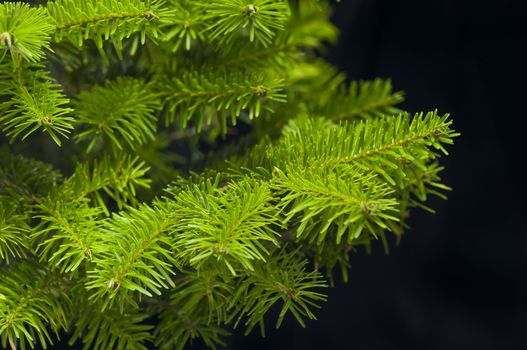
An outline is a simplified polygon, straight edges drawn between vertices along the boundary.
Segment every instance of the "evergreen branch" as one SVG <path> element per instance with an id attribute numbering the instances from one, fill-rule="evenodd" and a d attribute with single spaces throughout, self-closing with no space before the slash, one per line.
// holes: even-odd
<path id="1" fill-rule="evenodd" d="M 167 25 L 163 28 L 166 32 L 162 39 L 173 44 L 171 52 L 175 53 L 183 47 L 187 51 L 189 51 L 194 42 L 199 42 L 207 40 L 204 32 L 206 28 L 205 12 L 203 7 L 198 2 L 190 0 L 170 0 L 170 5 L 175 10 L 171 12 L 171 16 L 167 18 Z"/>
<path id="2" fill-rule="evenodd" d="M 138 157 L 125 156 L 115 160 L 115 157 L 106 156 L 99 160 L 94 160 L 91 162 L 79 163 L 73 175 L 65 180 L 61 190 L 67 200 L 77 200 L 87 197 L 91 198 L 109 215 L 106 204 L 102 197 L 101 192 L 107 195 L 116 202 L 120 209 L 127 203 L 136 203 L 136 187 L 148 188 L 150 181 L 144 177 L 149 168 L 145 166 L 144 162 L 138 162 Z"/>
<path id="3" fill-rule="evenodd" d="M 393 106 L 403 101 L 403 94 L 400 92 L 392 92 L 392 86 L 389 80 L 386 81 L 378 79 L 371 81 L 352 82 L 348 90 L 341 86 L 340 90 L 336 94 L 330 98 L 326 104 L 317 110 L 318 115 L 322 115 L 334 121 L 337 121 L 359 117 L 363 118 L 386 115 L 395 115 L 402 112 Z"/>
<path id="4" fill-rule="evenodd" d="M 264 46 L 244 41 L 237 41 L 227 46 L 223 46 L 220 58 L 214 56 L 211 65 L 230 67 L 235 66 L 247 68 L 257 71 L 261 71 L 262 67 L 268 67 L 288 75 L 292 66 L 310 56 L 307 49 L 321 49 L 324 42 L 334 42 L 337 35 L 337 29 L 327 20 L 329 13 L 327 7 L 320 3 L 316 4 L 311 1 L 300 1 L 293 5 L 294 11 L 285 25 L 285 30 L 275 37 L 270 44 Z"/>
<path id="5" fill-rule="evenodd" d="M 61 180 L 61 174 L 57 171 L 53 169 L 51 165 L 43 162 L 27 158 L 20 155 L 15 155 L 6 148 L 0 148 L 0 195 L 4 194 L 11 198 L 13 203 L 20 202 L 30 204 L 38 203 L 52 188 L 58 185 Z"/>
<path id="6" fill-rule="evenodd" d="M 220 263 L 228 268 L 234 276 L 239 266 L 247 270 L 253 270 L 253 261 L 260 260 L 265 261 L 265 256 L 269 253 L 262 243 L 267 241 L 276 245 L 276 232 L 270 227 L 278 222 L 276 208 L 271 205 L 272 197 L 268 186 L 252 180 L 247 180 L 236 183 L 231 183 L 223 190 L 203 191 L 196 186 L 180 193 L 175 197 L 170 210 L 177 213 L 176 238 L 174 244 L 178 252 L 178 256 L 186 263 L 198 269 L 206 269 L 208 265 Z"/>
<path id="7" fill-rule="evenodd" d="M 235 281 L 233 276 L 229 274 L 223 274 L 221 268 L 207 270 L 186 272 L 182 279 L 178 280 L 178 286 L 172 293 L 170 297 L 170 306 L 173 307 L 166 310 L 170 313 L 175 309 L 179 314 L 191 317 L 196 314 L 208 315 L 207 321 L 208 325 L 214 323 L 219 324 L 226 321 L 228 317 L 228 306 L 233 293 Z M 170 319 L 170 314 L 165 316 Z"/>
<path id="8" fill-rule="evenodd" d="M 50 49 L 49 43 L 54 26 L 50 23 L 50 19 L 46 11 L 41 8 L 31 8 L 29 5 L 18 2 L 6 2 L 0 4 L 0 64 L 8 51 L 15 66 L 19 65 L 21 59 L 31 62 L 38 62 L 43 58 L 44 54 L 43 49 Z"/>
<path id="9" fill-rule="evenodd" d="M 168 113 L 167 122 L 173 122 L 178 113 L 180 126 L 184 128 L 193 116 L 198 117 L 195 123 L 197 131 L 201 130 L 203 122 L 210 124 L 214 116 L 218 116 L 221 130 L 225 133 L 227 124 L 227 114 L 229 112 L 234 126 L 242 110 L 248 110 L 250 118 L 259 117 L 261 109 L 273 112 L 271 102 L 285 102 L 285 96 L 282 92 L 282 80 L 266 77 L 262 74 L 258 75 L 228 74 L 223 75 L 217 73 L 211 74 L 194 73 L 184 75 L 180 78 L 175 78 L 161 82 L 159 88 L 165 100 L 165 108 Z"/>
<path id="10" fill-rule="evenodd" d="M 0 125 L 3 131 L 13 140 L 23 133 L 22 141 L 39 128 L 48 133 L 57 145 L 62 145 L 59 136 L 67 137 L 72 128 L 73 119 L 67 115 L 73 110 L 65 106 L 70 102 L 63 94 L 59 85 L 44 71 L 40 65 L 32 65 L 28 67 L 19 67 L 14 71 L 4 64 L 0 66 L 0 119 Z"/>
<path id="11" fill-rule="evenodd" d="M 153 139 L 156 128 L 156 117 L 154 113 L 159 105 L 159 98 L 152 92 L 151 85 L 142 80 L 122 77 L 113 82 L 107 81 L 104 87 L 98 86 L 88 91 L 82 91 L 74 105 L 75 111 L 79 118 L 78 121 L 81 125 L 81 131 L 74 137 L 78 141 L 90 140 L 87 151 L 93 150 L 104 134 L 117 149 L 122 149 L 122 139 L 133 149 Z"/>
<path id="12" fill-rule="evenodd" d="M 25 258 L 29 249 L 28 234 L 30 230 L 25 216 L 17 213 L 16 208 L 9 200 L 9 197 L 0 196 L 0 265 L 5 263 L 10 264 L 13 259 Z"/>
<path id="13" fill-rule="evenodd" d="M 416 114 L 411 120 L 407 114 L 391 117 L 344 123 L 340 126 L 332 125 L 320 119 L 316 120 L 301 121 L 288 127 L 280 144 L 269 155 L 279 169 L 294 165 L 304 169 L 308 166 L 318 166 L 326 168 L 330 168 L 347 164 L 354 164 L 378 173 L 391 184 L 395 186 L 394 176 L 405 177 L 404 171 L 395 163 L 404 158 L 421 168 L 425 167 L 424 162 L 437 156 L 428 146 L 447 153 L 441 143 L 452 144 L 452 138 L 459 135 L 450 129 L 451 122 L 448 115 L 438 116 L 436 111 L 425 114 Z"/>
<path id="14" fill-rule="evenodd" d="M 231 74 L 222 76 L 217 74 L 186 74 L 181 78 L 176 78 L 160 83 L 160 89 L 165 100 L 165 108 L 167 112 L 167 122 L 173 122 L 178 114 L 180 126 L 184 128 L 192 117 L 196 116 L 195 126 L 199 133 L 203 123 L 210 124 L 214 116 L 219 118 L 220 129 L 225 133 L 227 125 L 227 113 L 230 114 L 233 125 L 237 124 L 236 119 L 244 109 L 249 111 L 249 118 L 258 117 L 262 109 L 273 112 L 271 102 L 285 102 L 285 96 L 282 92 L 282 80 L 256 75 L 248 76 L 241 74 Z"/>
<path id="15" fill-rule="evenodd" d="M 333 227 L 337 227 L 336 240 L 338 245 L 345 236 L 348 244 L 357 239 L 366 227 L 374 236 L 378 228 L 387 229 L 386 220 L 398 220 L 393 216 L 397 209 L 397 202 L 393 197 L 393 191 L 385 184 L 376 180 L 375 176 L 370 175 L 358 169 L 352 169 L 347 175 L 340 172 L 316 171 L 300 172 L 288 169 L 287 174 L 277 168 L 273 181 L 273 188 L 282 193 L 281 204 L 287 211 L 285 223 L 302 213 L 296 233 L 298 239 L 311 236 L 311 240 L 321 244 Z"/>
<path id="16" fill-rule="evenodd" d="M 206 19 L 211 23 L 208 28 L 209 34 L 212 40 L 219 39 L 220 43 L 232 40 L 232 34 L 236 34 L 243 30 L 245 30 L 251 42 L 257 40 L 265 46 L 268 45 L 275 34 L 275 30 L 284 30 L 284 24 L 290 16 L 288 1 L 278 0 L 209 0 L 205 7 L 207 14 Z"/>
<path id="17" fill-rule="evenodd" d="M 136 292 L 151 297 L 153 293 L 161 295 L 160 288 L 175 287 L 174 283 L 171 278 L 174 266 L 178 265 L 170 249 L 173 245 L 172 239 L 167 234 L 170 229 L 171 222 L 165 213 L 142 204 L 140 208 L 114 215 L 111 220 L 106 221 L 103 229 L 97 232 L 97 242 L 100 253 L 94 257 L 95 268 L 88 272 L 88 281 L 85 288 L 93 291 L 90 299 L 101 299 L 103 303 L 103 309 L 113 304 L 116 299 L 121 309 L 127 304 L 136 305 L 131 293 Z"/>
<path id="18" fill-rule="evenodd" d="M 336 159 L 328 161 L 325 165 L 335 165 L 341 163 L 347 163 L 354 162 L 365 159 L 370 159 L 381 154 L 389 154 L 398 150 L 400 151 L 402 156 L 408 156 L 412 161 L 412 157 L 405 153 L 403 149 L 408 146 L 414 144 L 422 144 L 426 146 L 430 145 L 448 154 L 440 143 L 441 142 L 448 144 L 452 143 L 451 137 L 459 135 L 448 128 L 452 122 L 448 120 L 449 114 L 439 117 L 436 112 L 430 112 L 425 115 L 422 113 L 416 114 L 410 122 L 408 115 L 400 115 L 392 120 L 386 119 L 351 126 L 349 133 L 353 135 L 353 138 L 345 148 L 349 147 L 347 154 Z M 374 131 L 381 126 L 386 128 L 386 132 L 382 135 Z M 389 166 L 394 166 L 389 163 L 384 163 Z"/>
<path id="19" fill-rule="evenodd" d="M 9 343 L 11 350 L 15 350 L 19 347 L 24 350 L 28 343 L 32 349 L 39 342 L 44 348 L 53 343 L 49 330 L 53 331 L 57 338 L 59 330 L 67 328 L 71 304 L 70 300 L 62 288 L 56 275 L 28 262 L 11 266 L 7 269 L 0 267 L 0 273 L 3 277 L 0 281 L 0 336 L 1 346 L 6 349 Z"/>
<path id="20" fill-rule="evenodd" d="M 228 331 L 218 325 L 212 324 L 207 321 L 207 316 L 199 313 L 191 313 L 190 315 L 175 311 L 171 309 L 162 313 L 161 320 L 157 326 L 154 335 L 156 339 L 155 345 L 162 349 L 167 349 L 183 350 L 187 344 L 197 338 L 201 339 L 206 346 L 216 350 L 218 345 L 227 346 L 221 337 L 231 335 Z"/>
<path id="21" fill-rule="evenodd" d="M 84 40 L 93 39 L 98 47 L 102 49 L 103 41 L 112 38 L 119 46 L 122 41 L 138 31 L 141 35 L 141 43 L 144 44 L 147 35 L 153 38 L 157 38 L 160 24 L 164 23 L 166 17 L 170 15 L 170 11 L 162 7 L 163 2 L 158 0 L 149 1 L 129 0 L 55 0 L 47 3 L 46 7 L 56 26 L 55 41 L 66 39 L 79 46 L 83 45 Z"/>
<path id="22" fill-rule="evenodd" d="M 71 347 L 77 339 L 81 339 L 84 345 L 83 350 L 93 349 L 94 350 L 146 350 L 149 348 L 144 344 L 154 339 L 149 331 L 154 327 L 143 322 L 150 316 L 138 310 L 130 309 L 122 313 L 115 309 L 107 309 L 102 312 L 89 303 L 83 303 L 84 307 L 78 312 L 78 318 L 75 323 L 75 330 L 69 342 Z"/>
<path id="23" fill-rule="evenodd" d="M 248 317 L 245 323 L 247 327 L 246 334 L 250 333 L 254 326 L 260 323 L 262 336 L 264 332 L 263 317 L 277 301 L 283 303 L 276 323 L 276 327 L 280 326 L 286 314 L 290 312 L 301 325 L 305 327 L 304 318 L 317 319 L 310 309 L 319 307 L 319 302 L 326 300 L 326 296 L 314 290 L 327 287 L 318 271 L 306 271 L 307 260 L 303 260 L 297 256 L 298 251 L 287 252 L 283 247 L 279 252 L 275 252 L 267 262 L 255 264 L 255 270 L 247 275 L 231 300 L 231 307 L 233 308 L 232 319 L 237 317 L 236 326 L 244 316 Z"/>
<path id="24" fill-rule="evenodd" d="M 97 250 L 93 248 L 93 233 L 103 224 L 100 220 L 102 209 L 89 207 L 87 199 L 74 201 L 63 202 L 58 193 L 56 197 L 52 197 L 37 206 L 39 212 L 33 217 L 41 220 L 38 226 L 33 229 L 32 240 L 38 243 L 38 253 L 41 261 L 47 261 L 50 265 L 60 268 L 61 272 L 72 272 L 78 269 L 81 264 L 86 261 L 91 261 Z"/>

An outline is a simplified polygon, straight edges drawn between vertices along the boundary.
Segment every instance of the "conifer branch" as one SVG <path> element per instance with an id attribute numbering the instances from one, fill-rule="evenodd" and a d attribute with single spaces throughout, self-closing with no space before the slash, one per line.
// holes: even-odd
<path id="1" fill-rule="evenodd" d="M 277 243 L 272 225 L 277 223 L 275 208 L 270 203 L 273 199 L 267 186 L 253 181 L 241 181 L 243 182 L 229 184 L 229 187 L 223 190 L 216 189 L 211 192 L 200 191 L 198 187 L 192 187 L 178 194 L 174 199 L 171 210 L 177 212 L 176 239 L 174 244 L 178 252 L 178 256 L 186 263 L 198 269 L 206 269 L 208 265 L 219 263 L 227 267 L 233 275 L 237 274 L 236 270 L 240 267 L 249 270 L 253 270 L 253 261 L 258 260 L 264 261 L 268 252 L 262 243 L 266 241 L 276 245 Z"/>
<path id="2" fill-rule="evenodd" d="M 88 281 L 85 287 L 92 292 L 89 299 L 101 300 L 104 308 L 111 307 L 116 300 L 121 310 L 128 304 L 136 305 L 132 293 L 138 293 L 151 297 L 153 293 L 161 295 L 161 288 L 175 287 L 171 277 L 174 273 L 173 269 L 178 263 L 170 250 L 173 245 L 172 238 L 167 234 L 170 229 L 170 220 L 158 210 L 143 205 L 137 209 L 131 209 L 118 215 L 114 215 L 111 220 L 106 221 L 103 228 L 97 232 L 97 242 L 99 253 L 94 259 L 94 269 L 88 271 Z"/>
<path id="3" fill-rule="evenodd" d="M 227 115 L 230 114 L 232 125 L 236 125 L 236 119 L 243 110 L 248 110 L 249 118 L 258 117 L 262 109 L 272 112 L 272 102 L 285 102 L 285 96 L 282 92 L 282 80 L 270 77 L 266 77 L 262 74 L 249 76 L 242 74 L 227 74 L 221 75 L 216 72 L 207 74 L 200 73 L 186 74 L 180 78 L 175 78 L 161 82 L 159 88 L 163 97 L 166 98 L 165 107 L 167 111 L 167 121 L 172 122 L 178 115 L 180 127 L 185 127 L 194 116 L 198 119 L 195 122 L 197 131 L 201 131 L 202 123 L 211 124 L 213 117 L 218 117 L 221 130 L 225 133 L 227 124 Z"/>
<path id="4" fill-rule="evenodd" d="M 378 79 L 371 81 L 352 82 L 347 92 L 343 86 L 332 99 L 323 107 L 317 112 L 327 117 L 336 122 L 341 120 L 359 117 L 363 118 L 375 116 L 390 115 L 395 115 L 402 112 L 393 106 L 403 101 L 403 94 L 400 92 L 392 92 L 392 86 L 389 80 L 385 81 Z"/>
<path id="5" fill-rule="evenodd" d="M 92 151 L 101 141 L 100 137 L 105 136 L 110 140 L 111 144 L 119 149 L 123 149 L 122 142 L 125 141 L 130 148 L 134 149 L 138 146 L 154 139 L 157 117 L 153 114 L 159 106 L 159 101 L 150 84 L 142 80 L 121 77 L 115 81 L 106 83 L 104 87 L 96 86 L 92 90 L 81 92 L 74 104 L 81 130 L 74 138 L 80 142 L 87 140 L 90 141 L 87 147 L 87 152 Z"/>
<path id="6" fill-rule="evenodd" d="M 56 83 L 40 65 L 34 65 L 26 67 L 19 67 L 13 71 L 7 64 L 1 64 L 0 69 L 0 128 L 13 140 L 23 133 L 22 140 L 26 139 L 29 135 L 40 128 L 49 134 L 55 143 L 60 146 L 61 142 L 59 136 L 67 137 L 73 127 L 73 118 L 68 115 L 73 110 L 66 106 L 69 102 L 60 89 L 60 85 Z"/>
<path id="7" fill-rule="evenodd" d="M 8 148 L 0 148 L 0 196 L 5 195 L 12 200 L 12 204 L 16 203 L 25 204 L 32 204 L 39 203 L 42 199 L 49 191 L 49 189 L 58 185 L 62 179 L 61 174 L 55 170 L 51 165 L 43 162 L 27 158 L 10 152 Z"/>
<path id="8" fill-rule="evenodd" d="M 41 268 L 36 268 L 35 264 L 24 262 L 7 268 L 0 266 L 0 273 L 3 277 L 0 281 L 0 339 L 2 348 L 7 348 L 8 343 L 12 350 L 16 350 L 19 345 L 21 349 L 26 349 L 27 343 L 32 348 L 39 343 L 45 348 L 50 344 L 54 344 L 48 328 L 50 328 L 57 338 L 59 330 L 68 328 L 71 303 L 69 298 L 62 288 L 58 276 L 51 272 Z"/>
<path id="9" fill-rule="evenodd" d="M 46 11 L 41 8 L 33 8 L 26 4 L 18 2 L 6 2 L 0 4 L 0 65 L 9 51 L 10 57 L 15 67 L 21 63 L 21 59 L 30 62 L 38 62 L 44 57 L 44 49 L 50 49 L 49 43 L 54 28 Z"/>
<path id="10" fill-rule="evenodd" d="M 138 32 L 141 37 L 141 44 L 145 44 L 146 36 L 154 38 L 158 37 L 159 26 L 171 12 L 162 6 L 164 2 L 157 0 L 150 1 L 128 0 L 123 1 L 113 0 L 55 0 L 47 3 L 46 7 L 56 26 L 55 41 L 67 39 L 80 47 L 86 39 L 93 39 L 100 49 L 104 40 L 114 39 L 119 47 L 122 40 Z"/>
<path id="11" fill-rule="evenodd" d="M 149 317 L 146 313 L 131 309 L 122 313 L 117 309 L 107 309 L 101 312 L 88 303 L 84 303 L 85 307 L 81 308 L 78 312 L 78 318 L 75 323 L 75 330 L 68 344 L 73 345 L 77 339 L 82 339 L 84 350 L 93 349 L 116 349 L 147 350 L 148 348 L 145 343 L 149 343 L 153 338 L 149 331 L 154 327 L 143 322 Z"/>
<path id="12" fill-rule="evenodd" d="M 5 2 L 0 7 L 0 141 L 25 142 L 0 151 L 0 347 L 14 350 L 48 346 L 63 332 L 71 334 L 70 345 L 82 340 L 84 349 L 182 349 L 197 338 L 212 348 L 225 344 L 226 328 L 244 323 L 248 334 L 257 325 L 262 331 L 270 310 L 278 306 L 277 328 L 289 314 L 303 326 L 326 298 L 324 272 L 333 285 L 332 270 L 338 267 L 347 281 L 351 250 L 362 247 L 369 251 L 377 239 L 388 249 L 388 231 L 399 239 L 407 228 L 406 219 L 414 206 L 431 211 L 425 202 L 432 194 L 443 198 L 449 187 L 441 184 L 439 159 L 457 135 L 448 116 L 434 112 L 409 116 L 395 107 L 404 97 L 385 80 L 345 83 L 345 75 L 320 57 L 326 43 L 333 43 L 338 32 L 331 22 L 328 0 L 52 0 L 36 6 Z M 54 151 L 73 131 L 75 143 Z M 53 139 L 31 137 L 39 128 Z M 31 154 L 52 164 L 27 158 L 16 153 Z M 166 195 L 156 197 L 163 187 Z"/>
<path id="13" fill-rule="evenodd" d="M 0 196 L 0 265 L 5 263 L 10 264 L 13 260 L 26 257 L 29 249 L 29 243 L 28 236 L 30 229 L 27 223 L 27 217 L 18 213 L 15 206 L 8 201 L 9 197 Z"/>
<path id="14" fill-rule="evenodd" d="M 232 40 L 232 33 L 236 34 L 241 30 L 246 30 L 250 41 L 258 40 L 264 46 L 268 45 L 275 34 L 274 30 L 282 30 L 286 21 L 290 15 L 288 2 L 281 0 L 209 0 L 206 6 L 207 20 L 211 23 L 208 29 L 210 36 L 213 40 L 218 39 L 222 42 Z"/>
<path id="15" fill-rule="evenodd" d="M 41 220 L 38 226 L 33 229 L 32 240 L 38 244 L 38 251 L 41 261 L 46 261 L 53 266 L 58 267 L 61 272 L 71 273 L 77 270 L 82 263 L 92 261 L 94 254 L 97 254 L 97 250 L 93 248 L 94 243 L 93 232 L 99 229 L 102 223 L 101 217 L 102 210 L 97 207 L 90 207 L 87 200 L 79 200 L 72 202 L 62 202 L 60 198 L 52 198 L 36 207 L 40 212 L 33 217 Z"/>
<path id="16" fill-rule="evenodd" d="M 319 272 L 306 270 L 307 261 L 295 256 L 296 251 L 287 252 L 283 250 L 266 263 L 259 263 L 244 281 L 232 299 L 231 304 L 234 308 L 233 318 L 237 316 L 236 326 L 244 316 L 248 317 L 245 323 L 247 327 L 246 334 L 250 333 L 254 326 L 260 324 L 262 333 L 264 336 L 263 317 L 275 303 L 281 302 L 282 306 L 276 323 L 276 327 L 280 326 L 286 314 L 290 312 L 301 325 L 305 327 L 304 318 L 317 319 L 310 309 L 319 307 L 318 303 L 326 300 L 326 296 L 316 290 L 327 287 Z"/>
<path id="17" fill-rule="evenodd" d="M 105 156 L 100 160 L 94 160 L 91 162 L 79 163 L 72 176 L 66 179 L 63 184 L 61 190 L 66 199 L 74 201 L 89 197 L 108 215 L 108 209 L 102 196 L 102 192 L 107 195 L 116 202 L 119 208 L 130 202 L 135 203 L 136 187 L 148 188 L 150 180 L 144 177 L 149 168 L 145 166 L 144 162 L 139 162 L 138 157 L 125 156 L 119 159 L 109 156 Z"/>
<path id="18" fill-rule="evenodd" d="M 286 193 L 281 199 L 283 207 L 290 207 L 284 221 L 288 222 L 298 214 L 303 213 L 296 232 L 298 238 L 311 235 L 311 240 L 320 244 L 325 240 L 329 229 L 335 224 L 338 228 L 336 235 L 336 244 L 340 243 L 343 237 L 347 236 L 346 242 L 350 243 L 358 238 L 365 228 L 374 235 L 377 230 L 374 226 L 384 229 L 388 229 L 385 220 L 398 220 L 394 216 L 397 203 L 393 197 L 393 191 L 387 186 L 370 175 L 366 174 L 358 169 L 354 169 L 347 174 L 322 171 L 317 173 L 316 171 L 302 173 L 290 171 L 286 174 L 278 169 L 273 184 L 277 191 Z"/>

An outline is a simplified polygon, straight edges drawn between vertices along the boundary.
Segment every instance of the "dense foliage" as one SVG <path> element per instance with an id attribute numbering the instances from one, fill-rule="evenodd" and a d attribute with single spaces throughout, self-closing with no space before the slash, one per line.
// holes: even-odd
<path id="1" fill-rule="evenodd" d="M 351 251 L 361 246 L 369 250 L 377 240 L 388 247 L 389 233 L 400 239 L 411 207 L 423 207 L 428 195 L 444 196 L 438 173 L 442 170 L 437 160 L 455 135 L 449 117 L 435 111 L 411 116 L 395 107 L 404 97 L 385 80 L 345 83 L 345 77 L 320 57 L 327 44 L 335 42 L 338 30 L 329 22 L 329 4 L 320 0 L 54 0 L 29 3 L 0 2 L 0 253 L 0 346 L 13 349 L 54 346 L 58 338 L 69 337 L 71 345 L 80 339 L 87 349 L 145 349 L 151 345 L 163 349 L 182 349 L 195 337 L 212 347 L 223 343 L 230 327 L 245 326 L 248 333 L 256 326 L 263 332 L 267 313 L 278 307 L 276 327 L 289 315 L 303 325 L 306 319 L 312 319 L 326 297 L 324 292 L 337 268 L 346 281 Z"/>

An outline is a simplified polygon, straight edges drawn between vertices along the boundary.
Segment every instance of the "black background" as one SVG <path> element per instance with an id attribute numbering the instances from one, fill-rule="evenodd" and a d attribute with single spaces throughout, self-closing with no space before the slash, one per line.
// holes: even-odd
<path id="1" fill-rule="evenodd" d="M 527 43 L 524 27 L 527 13 L 517 6 L 522 1 L 448 0 L 344 0 L 336 6 L 334 21 L 341 30 L 340 43 L 329 51 L 330 60 L 347 73 L 349 79 L 391 78 L 396 89 L 406 91 L 406 102 L 401 106 L 411 112 L 436 109 L 453 116 L 455 127 L 462 134 L 449 149 L 451 155 L 442 161 L 447 168 L 443 173 L 444 182 L 453 188 L 448 201 L 434 200 L 429 202 L 438 212 L 434 215 L 418 210 L 414 211 L 410 220 L 411 228 L 398 247 L 393 247 L 389 256 L 385 256 L 380 244 L 372 254 L 358 253 L 353 255 L 350 282 L 340 283 L 329 291 L 329 300 L 317 314 L 318 321 L 309 322 L 304 330 L 291 319 L 278 330 L 271 330 L 263 340 L 256 331 L 248 337 L 237 335 L 228 341 L 231 349 L 332 349 L 376 350 L 401 349 L 527 349 L 527 267 L 527 243 L 524 156 L 526 87 L 520 71 L 527 61 L 518 54 Z"/>

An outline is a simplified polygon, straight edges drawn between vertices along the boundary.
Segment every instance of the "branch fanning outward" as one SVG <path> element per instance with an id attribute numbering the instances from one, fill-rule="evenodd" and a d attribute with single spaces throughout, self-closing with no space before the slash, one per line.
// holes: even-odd
<path id="1" fill-rule="evenodd" d="M 59 275 L 39 267 L 33 263 L 22 262 L 8 268 L 0 267 L 0 316 L 0 340 L 2 348 L 7 348 L 8 342 L 12 349 L 17 349 L 19 345 L 22 350 L 26 349 L 28 344 L 32 349 L 39 342 L 44 348 L 53 343 L 50 333 L 50 328 L 57 338 L 59 331 L 68 328 L 71 302 L 64 290 Z"/>
<path id="2" fill-rule="evenodd" d="M 187 74 L 181 77 L 164 80 L 160 83 L 159 89 L 163 97 L 166 98 L 165 107 L 167 111 L 167 122 L 173 122 L 177 115 L 181 127 L 185 127 L 194 116 L 198 119 L 194 122 L 198 132 L 201 128 L 203 123 L 210 124 L 214 116 L 219 119 L 220 127 L 225 134 L 227 123 L 227 115 L 230 114 L 232 125 L 236 125 L 236 117 L 240 116 L 241 112 L 247 110 L 249 118 L 258 117 L 262 109 L 273 113 L 273 102 L 285 103 L 285 96 L 283 92 L 283 81 L 263 74 L 254 75 L 238 74 L 217 74 L 219 72 L 197 73 Z"/>
<path id="3" fill-rule="evenodd" d="M 103 193 L 115 201 L 118 207 L 122 208 L 128 203 L 136 204 L 136 187 L 148 188 L 150 180 L 144 177 L 149 168 L 145 166 L 144 162 L 139 162 L 137 157 L 125 156 L 119 159 L 115 159 L 115 157 L 106 156 L 99 160 L 95 160 L 91 162 L 79 163 L 72 176 L 66 179 L 61 188 L 62 194 L 66 199 L 75 201 L 88 197 L 92 199 L 109 216 L 106 202 L 103 198 Z"/>
<path id="4" fill-rule="evenodd" d="M 425 190 L 425 186 L 444 188 L 438 185 L 436 175 L 426 177 L 422 175 L 435 169 L 433 161 L 439 155 L 434 149 L 447 153 L 442 144 L 450 144 L 457 133 L 450 129 L 451 121 L 447 116 L 438 116 L 436 112 L 418 114 L 411 118 L 405 115 L 334 124 L 322 118 L 298 119 L 286 126 L 283 137 L 276 145 L 265 149 L 271 186 L 279 194 L 285 213 L 284 223 L 297 225 L 295 234 L 298 239 L 308 238 L 311 243 L 323 244 L 329 231 L 333 232 L 332 236 L 339 244 L 344 237 L 348 245 L 359 238 L 364 229 L 375 237 L 383 235 L 383 230 L 398 230 L 396 226 L 403 215 L 399 210 L 417 202 L 402 194 L 410 188 L 418 187 L 418 198 L 426 200 L 426 192 L 437 193 L 433 188 Z M 256 152 L 262 153 L 257 147 Z"/>
<path id="5" fill-rule="evenodd" d="M 211 24 L 208 28 L 212 39 L 219 39 L 221 43 L 226 40 L 232 40 L 233 34 L 237 34 L 241 31 L 248 36 L 251 42 L 256 39 L 264 45 L 268 45 L 275 34 L 275 30 L 280 30 L 284 28 L 284 24 L 290 16 L 288 2 L 283 0 L 210 0 L 206 5 L 207 18 Z"/>
<path id="6" fill-rule="evenodd" d="M 101 140 L 101 136 L 105 136 L 110 140 L 112 145 L 121 151 L 123 140 L 133 149 L 153 139 L 156 128 L 156 118 L 154 114 L 159 105 L 159 100 L 152 90 L 151 85 L 143 80 L 121 77 L 115 81 L 106 83 L 104 87 L 98 86 L 91 90 L 82 92 L 74 104 L 76 113 L 79 117 L 78 121 L 82 131 L 74 137 L 79 141 L 90 140 L 86 152 L 92 151 Z"/>
<path id="7" fill-rule="evenodd" d="M 334 96 L 321 108 L 317 112 L 333 121 L 337 121 L 359 117 L 362 118 L 386 115 L 394 115 L 402 112 L 394 106 L 402 102 L 403 98 L 402 92 L 393 92 L 390 80 L 385 81 L 380 79 L 370 81 L 352 82 L 347 90 L 342 86 L 335 96 Z"/>
<path id="8" fill-rule="evenodd" d="M 129 308 L 123 313 L 114 308 L 94 313 L 90 311 L 95 307 L 84 299 L 79 312 L 79 316 L 75 323 L 75 330 L 69 342 L 70 347 L 78 338 L 82 339 L 84 350 L 92 349 L 141 350 L 148 350 L 146 343 L 152 341 L 152 336 L 149 331 L 154 327 L 144 323 L 148 316 L 146 313 Z"/>
<path id="9" fill-rule="evenodd" d="M 127 212 L 114 215 L 111 220 L 106 221 L 103 228 L 97 233 L 96 231 L 99 254 L 94 257 L 95 268 L 88 272 L 88 282 L 85 287 L 92 292 L 90 299 L 101 299 L 103 303 L 103 308 L 110 306 L 116 301 L 121 310 L 128 304 L 137 305 L 132 293 L 136 292 L 151 297 L 153 293 L 161 295 L 160 288 L 175 287 L 171 277 L 174 273 L 173 268 L 178 265 L 170 249 L 173 245 L 172 239 L 167 233 L 170 228 L 170 222 L 167 218 L 166 214 L 156 209 L 143 205 L 137 209 L 131 209 Z"/>
<path id="10" fill-rule="evenodd" d="M 0 265 L 4 263 L 8 264 L 14 259 L 26 257 L 26 254 L 29 249 L 29 243 L 28 236 L 30 228 L 27 222 L 27 217 L 21 214 L 17 213 L 16 206 L 7 196 L 2 196 L 0 193 Z"/>
<path id="11" fill-rule="evenodd" d="M 104 40 L 113 39 L 118 46 L 124 38 L 129 38 L 132 34 L 139 32 L 141 36 L 141 44 L 145 42 L 147 35 L 152 38 L 158 38 L 160 25 L 171 12 L 162 7 L 163 2 L 158 0 L 149 1 L 129 0 L 57 0 L 48 2 L 46 7 L 56 26 L 55 41 L 66 39 L 79 46 L 83 45 L 84 40 L 90 39 L 94 40 L 97 46 L 101 48 Z"/>
<path id="12" fill-rule="evenodd" d="M 276 232 L 272 229 L 272 225 L 277 223 L 277 215 L 276 208 L 271 205 L 272 197 L 268 186 L 254 181 L 244 181 L 239 183 L 233 183 L 223 190 L 203 191 L 196 186 L 188 189 L 177 194 L 171 210 L 177 213 L 178 223 L 175 227 L 177 233 L 175 243 L 179 256 L 184 262 L 198 269 L 205 268 L 211 264 L 219 263 L 227 267 L 232 274 L 236 276 L 236 271 L 240 268 L 253 270 L 253 261 L 260 260 L 265 261 L 268 251 L 262 243 L 266 241 L 276 245 Z"/>
<path id="13" fill-rule="evenodd" d="M 231 306 L 234 310 L 231 315 L 232 319 L 237 318 L 235 327 L 244 316 L 248 318 L 245 324 L 247 326 L 246 335 L 259 323 L 263 334 L 264 330 L 264 316 L 277 302 L 281 302 L 282 306 L 276 323 L 276 327 L 280 326 L 286 314 L 290 312 L 301 325 L 305 327 L 304 318 L 316 319 L 311 310 L 319 307 L 319 303 L 326 300 L 326 296 L 318 291 L 327 286 L 319 272 L 307 270 L 307 261 L 300 258 L 296 255 L 298 251 L 288 252 L 284 249 L 278 252 L 266 263 L 258 263 L 255 268 L 241 284 L 231 300 Z"/>
<path id="14" fill-rule="evenodd" d="M 60 136 L 67 137 L 73 128 L 73 118 L 69 116 L 72 109 L 66 106 L 69 102 L 62 92 L 60 85 L 56 83 L 40 65 L 21 66 L 14 70 L 8 64 L 0 64 L 0 126 L 4 132 L 14 140 L 21 134 L 23 140 L 39 128 L 49 134 L 56 144 L 61 145 Z"/>
<path id="15" fill-rule="evenodd" d="M 54 27 L 46 11 L 41 8 L 31 8 L 29 5 L 18 2 L 14 3 L 10 2 L 0 3 L 0 62 L 1 64 L 8 51 L 15 66 L 19 64 L 22 59 L 31 62 L 37 62 L 43 58 L 44 54 L 44 49 L 50 49 L 49 44 Z"/>

